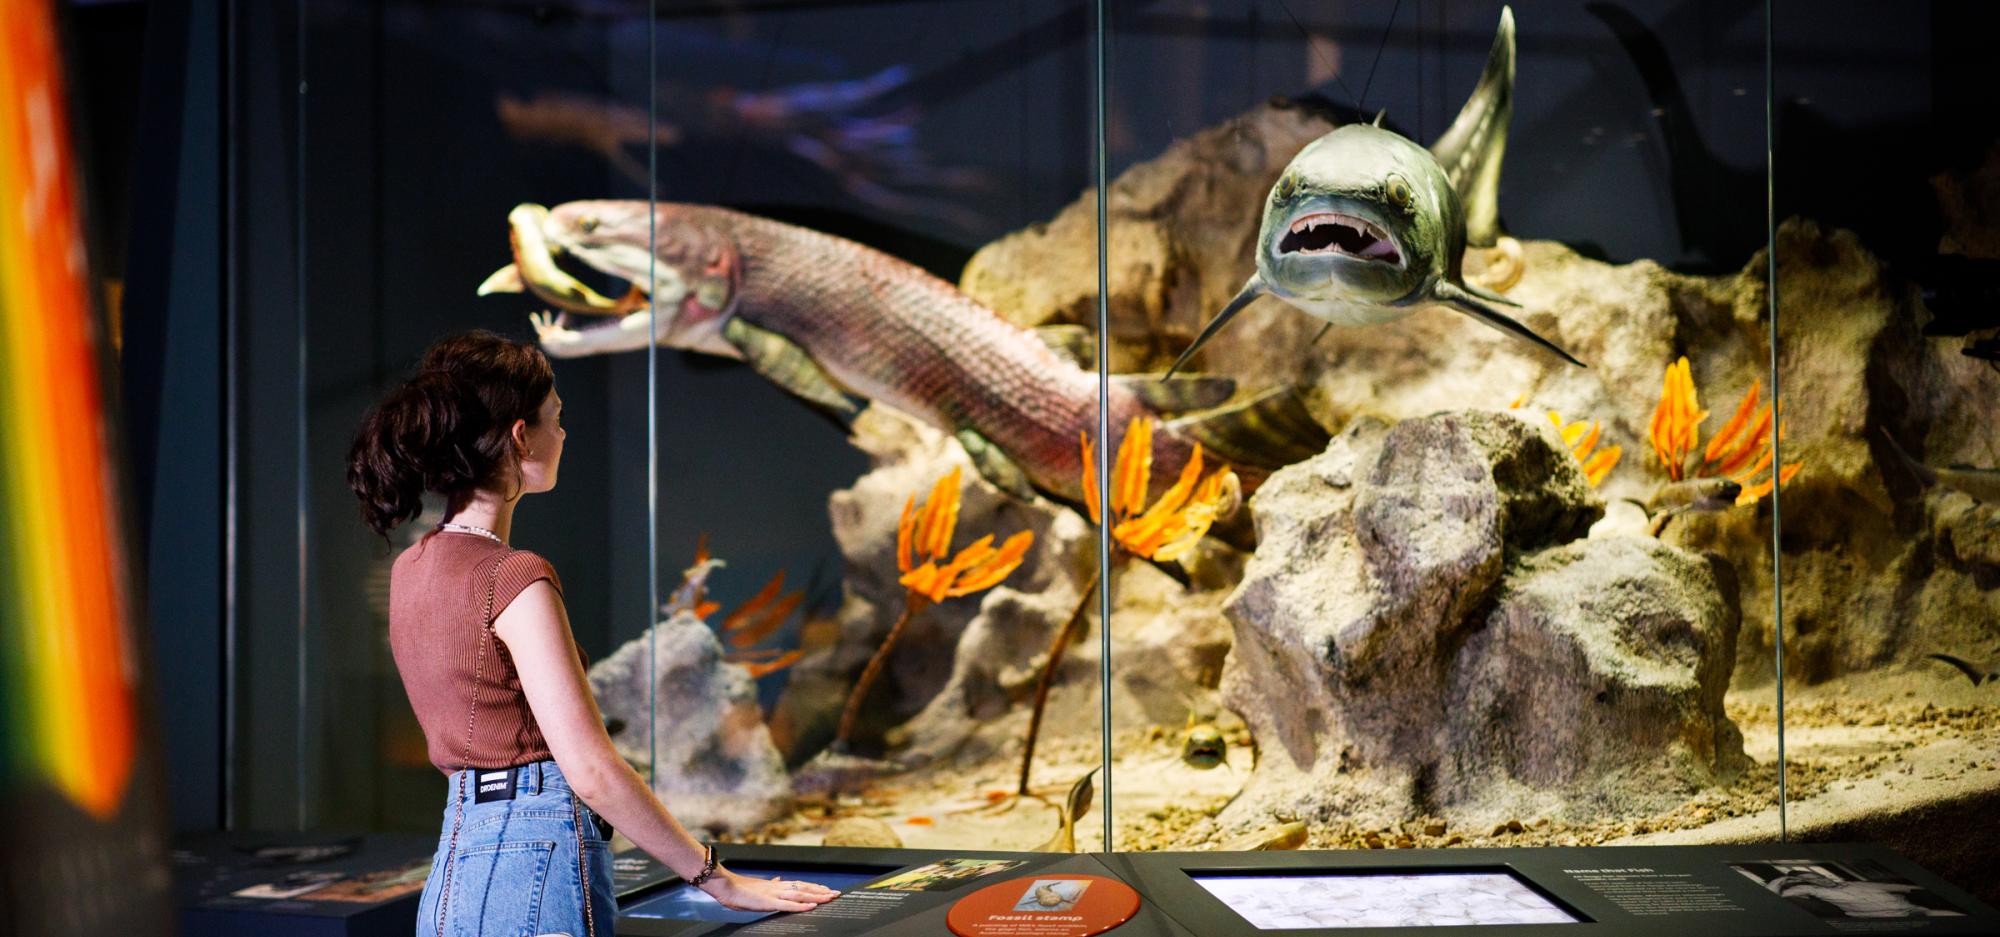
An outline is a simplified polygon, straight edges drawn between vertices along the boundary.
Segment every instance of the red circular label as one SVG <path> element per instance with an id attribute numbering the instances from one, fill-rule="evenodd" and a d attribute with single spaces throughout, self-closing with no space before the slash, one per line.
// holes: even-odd
<path id="1" fill-rule="evenodd" d="M 1100 875 L 1051 873 L 1019 878 L 983 887 L 955 903 L 948 912 L 947 927 L 959 937 L 1087 937 L 1113 929 L 1135 915 L 1141 901 L 1137 892 L 1121 881 Z"/>

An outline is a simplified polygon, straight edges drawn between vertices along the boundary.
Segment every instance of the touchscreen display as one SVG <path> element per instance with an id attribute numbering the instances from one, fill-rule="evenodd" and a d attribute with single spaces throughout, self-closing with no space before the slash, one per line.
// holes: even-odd
<path id="1" fill-rule="evenodd" d="M 772 912 L 750 912 L 729 910 L 705 893 L 681 881 L 658 893 L 641 898 L 620 908 L 621 915 L 661 919 L 740 923 L 747 923 L 761 919 Z M 890 869 L 862 869 L 774 868 L 750 866 L 734 866 L 730 870 L 742 875 L 765 878 L 781 876 L 788 880 L 808 881 L 843 891 L 878 877 Z"/>
<path id="2" fill-rule="evenodd" d="M 1320 928 L 1399 927 L 1572 923 L 1580 920 L 1508 872 L 1480 872 L 1235 875 L 1212 874 L 1191 876 L 1198 884 L 1255 927 L 1265 930 Z"/>

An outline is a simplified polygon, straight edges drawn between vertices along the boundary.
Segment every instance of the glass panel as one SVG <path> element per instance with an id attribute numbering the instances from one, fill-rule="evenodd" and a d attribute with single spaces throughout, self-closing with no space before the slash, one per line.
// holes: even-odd
<path id="1" fill-rule="evenodd" d="M 1763 20 L 1757 4 L 1385 4 L 1188 3 L 1111 5 L 1109 288 L 1113 367 L 1189 409 L 1167 424 L 1233 465 L 1249 503 L 1176 564 L 1118 563 L 1117 653 L 1119 841 L 1125 848 L 1496 846 L 1775 838 L 1779 831 L 1769 512 L 1739 500 L 1726 475 L 1752 473 L 1762 446 L 1736 439 L 1708 449 L 1769 363 L 1764 306 Z M 1161 495 L 1185 457 L 1162 450 L 1156 433 L 1152 494 Z M 1201 338 L 1179 384 L 1156 381 Z"/>
<path id="2" fill-rule="evenodd" d="M 1862 838 L 1880 841 L 1990 901 L 2000 890 L 1991 859 L 1956 847 L 1997 784 L 1993 672 L 2000 669 L 2000 493 L 1990 481 L 2000 461 L 1992 414 L 2000 395 L 2000 347 L 1991 289 L 2000 249 L 1991 210 L 2000 122 L 1985 99 L 1991 54 L 1975 37 L 1990 30 L 1990 10 L 1941 3 L 1898 12 L 1847 1 L 1806 11 L 1785 5 L 1775 7 L 1776 280 L 1783 461 L 1803 466 L 1782 493 L 1782 622 L 1787 690 L 1790 834 L 1796 839 Z M 1875 913 L 1903 910 L 1887 900 Z"/>
<path id="3" fill-rule="evenodd" d="M 1030 272 L 1050 265 L 1094 277 L 1095 245 L 1085 198 L 1058 252 L 1018 230 L 1074 209 L 1089 172 L 1088 5 L 1077 3 L 906 3 L 764 6 L 748 11 L 697 5 L 661 10 L 653 43 L 656 215 L 634 201 L 555 207 L 582 264 L 649 285 L 658 317 L 584 323 L 548 337 L 604 368 L 656 368 L 658 631 L 595 671 L 607 716 L 652 731 L 627 745 L 665 801 L 689 826 L 729 839 L 814 844 L 862 832 L 869 844 L 1027 848 L 1058 832 L 1047 808 L 971 811 L 1013 791 L 1038 658 L 1081 600 L 1092 569 L 1088 528 L 1076 513 L 1032 492 L 1080 501 L 1079 432 L 1094 424 L 1095 380 L 1028 330 L 1058 301 L 1070 324 L 1088 323 L 1094 286 L 1042 297 Z M 1094 652 L 1070 649 L 1040 744 L 1068 760 L 1036 777 L 1038 793 L 1066 788 L 1096 750 Z M 643 464 L 613 453 L 613 471 L 640 477 Z M 1060 337 L 1087 355 L 1089 330 L 1069 329 Z M 650 223 L 655 241 L 650 257 L 618 247 L 644 244 Z M 909 551 L 896 548 L 907 504 Z"/>
<path id="4" fill-rule="evenodd" d="M 364 412 L 415 373 L 424 349 L 444 335 L 480 328 L 531 341 L 536 334 L 519 299 L 475 295 L 510 258 L 508 217 L 520 202 L 558 202 L 579 194 L 643 197 L 646 186 L 574 143 L 646 113 L 646 20 L 546 17 L 504 6 L 304 4 L 303 21 L 265 34 L 282 41 L 297 35 L 304 82 L 280 63 L 243 81 L 294 106 L 292 138 L 281 159 L 246 159 L 249 211 L 291 195 L 298 200 L 292 228 L 276 228 L 303 260 L 270 264 L 295 279 L 270 289 L 290 302 L 245 303 L 241 393 L 249 412 L 237 459 L 250 480 L 240 505 L 242 611 L 237 632 L 244 734 L 239 739 L 238 825 L 244 828 L 437 829 L 441 785 L 393 661 L 387 633 L 388 575 L 395 556 L 444 517 L 440 498 L 383 542 L 356 520 L 356 500 L 342 473 Z M 644 476 L 616 468 L 645 462 L 647 379 L 643 363 L 559 359 L 554 366 L 569 435 L 560 486 L 522 502 L 509 540 L 546 557 L 559 571 L 574 632 L 583 651 L 595 659 L 645 627 L 647 599 Z M 616 141 L 644 160 L 645 139 Z M 284 14 L 253 5 L 250 19 Z"/>

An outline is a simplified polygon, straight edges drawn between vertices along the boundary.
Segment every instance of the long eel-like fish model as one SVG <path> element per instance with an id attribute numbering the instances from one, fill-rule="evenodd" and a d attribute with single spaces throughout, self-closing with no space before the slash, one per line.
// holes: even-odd
<path id="1" fill-rule="evenodd" d="M 842 418 L 856 411 L 850 393 L 885 404 L 955 435 L 983 476 L 1010 493 L 1026 497 L 1031 487 L 1073 504 L 1082 500 L 1079 434 L 1097 435 L 1098 376 L 1051 348 L 1059 343 L 1013 324 L 942 280 L 908 263 L 857 243 L 796 226 L 717 207 L 638 201 L 579 201 L 550 208 L 524 203 L 509 214 L 515 261 L 486 280 L 479 293 L 528 291 L 560 309 L 594 318 L 536 316 L 543 349 L 564 357 L 643 349 L 650 343 L 739 359 L 810 404 Z M 1228 407 L 1234 383 L 1201 375 L 1160 383 L 1149 376 L 1112 380 L 1108 417 L 1114 444 L 1134 417 L 1185 414 L 1162 422 L 1153 440 L 1156 488 L 1174 479 L 1197 443 L 1236 466 L 1247 491 L 1269 470 L 1316 455 L 1329 439 L 1288 387 Z M 574 261 L 635 284 L 625 297 L 610 300 L 566 272 L 558 260 Z"/>

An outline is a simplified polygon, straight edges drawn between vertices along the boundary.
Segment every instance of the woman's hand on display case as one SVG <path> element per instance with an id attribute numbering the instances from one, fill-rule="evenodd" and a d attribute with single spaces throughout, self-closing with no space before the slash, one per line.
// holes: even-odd
<path id="1" fill-rule="evenodd" d="M 720 868 L 712 879 L 699 887 L 727 908 L 744 911 L 805 911 L 839 896 L 837 891 L 816 883 L 779 878 L 765 879 L 740 875 Z"/>

